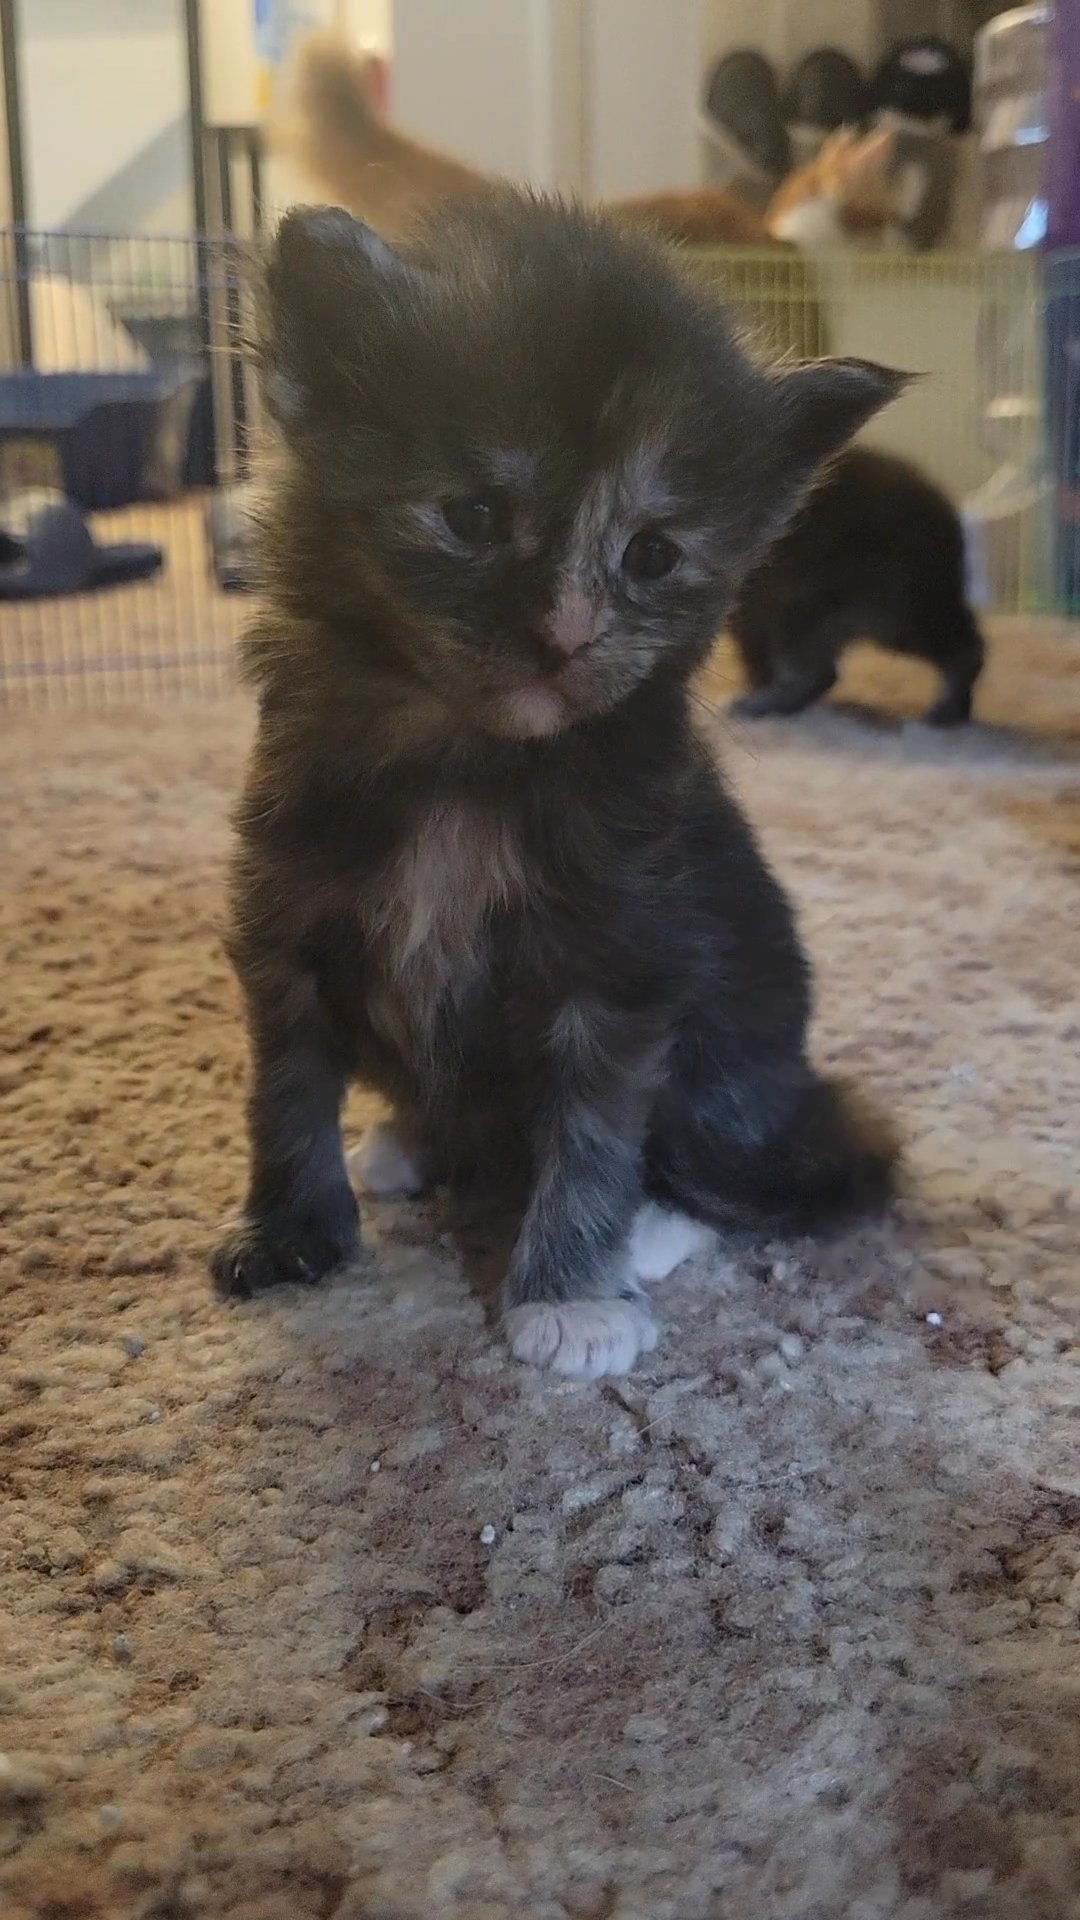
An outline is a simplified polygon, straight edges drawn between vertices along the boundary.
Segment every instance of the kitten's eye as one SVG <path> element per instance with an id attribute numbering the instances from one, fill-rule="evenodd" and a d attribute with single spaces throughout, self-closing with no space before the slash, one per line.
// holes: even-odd
<path id="1" fill-rule="evenodd" d="M 484 547 L 496 544 L 503 536 L 499 515 L 494 504 L 481 496 L 463 496 L 446 500 L 442 504 L 442 512 L 447 525 L 453 535 L 464 543 L 474 547 Z"/>
<path id="2" fill-rule="evenodd" d="M 680 550 L 675 543 L 663 534 L 642 530 L 629 541 L 622 558 L 622 568 L 631 578 L 641 581 L 655 581 L 671 573 L 681 558 Z"/>

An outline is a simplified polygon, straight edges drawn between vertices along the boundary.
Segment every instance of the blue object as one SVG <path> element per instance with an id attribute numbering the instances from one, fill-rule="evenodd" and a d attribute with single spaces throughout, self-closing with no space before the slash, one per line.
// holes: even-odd
<path id="1" fill-rule="evenodd" d="M 68 501 L 57 501 L 32 514 L 21 537 L 0 529 L 0 601 L 57 597 L 142 579 L 158 572 L 163 564 L 162 548 L 148 543 L 128 543 L 99 547 L 79 510 Z"/>
<path id="2" fill-rule="evenodd" d="M 40 373 L 27 369 L 0 375 L 0 440 L 41 439 L 56 445 L 67 495 L 84 509 L 97 510 L 127 505 L 148 498 L 158 442 L 174 408 L 189 412 L 199 377 L 187 367 L 166 374 L 161 371 Z"/>

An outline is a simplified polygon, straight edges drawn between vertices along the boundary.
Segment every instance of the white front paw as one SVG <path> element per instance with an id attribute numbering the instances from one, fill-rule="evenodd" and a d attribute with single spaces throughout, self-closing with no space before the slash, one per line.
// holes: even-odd
<path id="1" fill-rule="evenodd" d="M 630 1270 L 634 1280 L 645 1283 L 666 1279 L 679 1265 L 708 1246 L 712 1237 L 706 1226 L 687 1215 L 647 1201 L 638 1210 L 632 1226 L 629 1244 Z"/>
<path id="2" fill-rule="evenodd" d="M 520 1361 L 586 1380 L 629 1371 L 640 1353 L 650 1351 L 657 1345 L 657 1328 L 645 1309 L 633 1302 L 614 1297 L 551 1303 L 531 1303 L 510 1309 L 503 1320 L 511 1351 Z"/>
<path id="3" fill-rule="evenodd" d="M 377 1122 L 368 1127 L 358 1144 L 347 1156 L 348 1171 L 353 1181 L 374 1197 L 418 1194 L 425 1184 L 424 1175 L 416 1155 L 409 1150 L 392 1122 Z"/>

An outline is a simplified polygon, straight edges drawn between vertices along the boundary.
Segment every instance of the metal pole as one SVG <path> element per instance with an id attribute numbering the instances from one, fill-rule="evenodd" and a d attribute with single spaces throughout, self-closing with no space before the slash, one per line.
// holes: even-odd
<path id="1" fill-rule="evenodd" d="M 194 226 L 198 234 L 206 234 L 208 223 L 207 171 L 199 12 L 199 0 L 183 0 L 187 59 Z"/>
<path id="2" fill-rule="evenodd" d="M 13 251 L 19 356 L 24 366 L 33 366 L 33 337 L 29 245 L 26 228 L 28 215 L 21 110 L 21 96 L 18 51 L 18 0 L 0 0 L 0 53 L 2 59 L 11 213 L 14 228 Z"/>
<path id="3" fill-rule="evenodd" d="M 254 235 L 259 236 L 263 233 L 265 216 L 262 166 L 262 152 L 263 144 L 261 128 L 250 128 L 247 134 L 251 192 L 251 208 Z"/>
<path id="4" fill-rule="evenodd" d="M 246 401 L 242 360 L 236 350 L 241 330 L 241 303 L 234 250 L 235 215 L 233 193 L 234 144 L 236 136 L 243 137 L 243 129 L 219 128 L 214 131 L 217 146 L 219 179 L 218 196 L 224 243 L 222 260 L 225 297 L 225 317 L 231 386 L 233 426 L 233 451 L 242 473 L 246 464 L 247 450 Z"/>
<path id="5" fill-rule="evenodd" d="M 198 337 L 209 388 L 210 425 L 209 438 L 215 469 L 213 479 L 217 479 L 217 440 L 211 359 L 212 327 L 208 201 L 206 134 L 202 72 L 199 0 L 182 0 L 187 59 L 193 215 L 196 238 L 195 253 L 198 312 Z"/>

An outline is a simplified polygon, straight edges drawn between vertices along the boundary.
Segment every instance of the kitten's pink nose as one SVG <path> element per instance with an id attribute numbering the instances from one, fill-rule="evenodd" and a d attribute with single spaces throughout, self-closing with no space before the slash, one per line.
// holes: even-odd
<path id="1" fill-rule="evenodd" d="M 541 629 L 542 637 L 546 644 L 565 658 L 569 658 L 596 639 L 599 629 L 599 611 L 596 605 L 579 592 L 568 592 L 558 602 Z"/>

